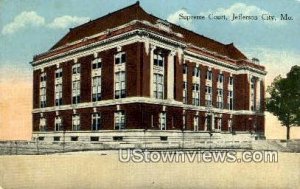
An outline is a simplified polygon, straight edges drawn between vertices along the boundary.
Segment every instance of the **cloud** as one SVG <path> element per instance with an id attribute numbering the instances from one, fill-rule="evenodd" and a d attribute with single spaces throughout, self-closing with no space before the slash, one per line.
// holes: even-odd
<path id="1" fill-rule="evenodd" d="M 45 19 L 37 14 L 35 11 L 28 11 L 30 12 L 25 11 L 16 16 L 12 22 L 4 26 L 2 30 L 2 34 L 5 35 L 14 33 L 23 28 L 30 26 L 41 26 L 45 24 Z"/>
<path id="2" fill-rule="evenodd" d="M 251 57 L 256 57 L 260 60 L 260 64 L 266 67 L 266 71 L 268 72 L 266 76 L 266 86 L 270 85 L 273 80 L 277 75 L 282 75 L 280 76 L 285 77 L 286 75 L 290 70 L 292 66 L 296 65 L 300 65 L 300 55 L 298 52 L 283 50 L 276 50 L 268 48 L 256 47 L 258 48 L 253 48 L 245 49 L 245 53 Z"/>
<path id="3" fill-rule="evenodd" d="M 3 35 L 7 35 L 12 34 L 18 31 L 27 27 L 33 27 L 31 26 L 38 27 L 45 27 L 53 29 L 64 29 L 70 27 L 71 27 L 82 24 L 90 20 L 90 18 L 88 17 L 81 17 L 66 15 L 59 17 L 54 18 L 52 22 L 48 23 L 45 22 L 45 18 L 39 15 L 34 11 L 24 11 L 15 17 L 13 21 L 4 26 L 1 32 Z"/>
<path id="4" fill-rule="evenodd" d="M 193 30 L 192 20 L 190 20 L 180 19 L 179 15 L 190 16 L 192 15 L 185 10 L 187 9 L 181 9 L 173 13 L 168 16 L 167 21 L 171 22 L 171 23 L 179 25 L 188 29 Z"/>
<path id="5" fill-rule="evenodd" d="M 253 5 L 249 5 L 242 3 L 236 3 L 227 8 L 217 8 L 216 10 L 212 10 L 205 12 L 200 13 L 203 15 L 207 15 L 212 13 L 215 15 L 225 15 L 231 19 L 231 18 L 233 14 L 237 15 L 241 14 L 245 16 L 258 16 L 259 20 L 261 17 L 261 15 L 265 14 L 270 15 L 274 15 L 272 14 L 266 10 L 265 10 Z M 265 23 L 267 23 L 275 26 L 276 25 L 281 25 L 285 23 L 283 22 L 278 19 L 275 21 L 265 21 L 261 20 Z M 233 20 L 235 21 L 231 21 L 231 23 L 250 23 L 251 20 Z"/>
<path id="6" fill-rule="evenodd" d="M 90 18 L 88 17 L 81 17 L 65 15 L 65 16 L 58 17 L 54 19 L 51 23 L 48 24 L 48 27 L 54 29 L 62 29 L 82 24 L 90 20 Z"/>

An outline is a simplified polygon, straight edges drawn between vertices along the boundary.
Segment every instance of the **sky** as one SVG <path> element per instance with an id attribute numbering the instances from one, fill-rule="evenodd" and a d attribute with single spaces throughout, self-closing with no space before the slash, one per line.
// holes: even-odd
<path id="1" fill-rule="evenodd" d="M 233 42 L 248 58 L 256 57 L 260 60 L 260 64 L 265 66 L 268 73 L 266 77 L 266 85 L 270 84 L 274 77 L 280 74 L 284 76 L 293 65 L 300 65 L 300 0 L 267 0 L 263 1 L 255 0 L 242 0 L 238 1 L 230 0 L 222 1 L 214 0 L 143 0 L 139 2 L 145 11 L 159 17 L 203 35 L 226 44 Z M 53 0 L 49 1 L 35 0 L 0 0 L 0 124 L 0 131 L 7 124 L 14 128 L 20 125 L 27 128 L 31 124 L 30 117 L 32 94 L 32 70 L 30 64 L 34 55 L 47 51 L 73 27 L 135 3 L 135 0 L 120 0 L 116 1 L 98 0 L 83 1 L 79 0 Z M 260 18 L 261 14 L 276 16 L 276 21 L 252 20 L 248 21 L 192 20 L 188 21 L 180 18 L 178 14 L 195 16 L 202 15 L 206 16 L 210 14 L 231 16 L 233 14 L 256 15 Z M 3 118 L 7 116 L 9 108 L 13 108 L 17 116 L 21 116 L 18 123 L 11 120 L 9 124 Z M 288 14 L 293 20 L 280 20 L 280 14 Z M 272 116 L 269 121 L 279 123 Z M 20 113 L 21 107 L 27 109 Z"/>

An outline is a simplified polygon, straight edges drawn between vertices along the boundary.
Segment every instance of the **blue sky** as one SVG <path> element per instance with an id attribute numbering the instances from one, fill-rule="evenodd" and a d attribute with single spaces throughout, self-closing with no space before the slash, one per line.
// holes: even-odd
<path id="1" fill-rule="evenodd" d="M 292 65 L 300 64 L 300 40 L 299 36 L 300 32 L 300 0 L 275 0 L 257 1 L 253 0 L 243 1 L 236 1 L 230 0 L 226 1 L 208 0 L 150 0 L 143 0 L 139 2 L 147 12 L 162 18 L 181 25 L 201 34 L 224 43 L 230 43 L 232 42 L 246 54 L 249 58 L 256 57 L 261 60 L 261 64 L 265 65 L 269 73 L 269 79 L 272 79 L 275 75 L 284 74 L 288 71 Z M 32 60 L 33 55 L 46 51 L 68 32 L 69 28 L 112 12 L 136 2 L 135 0 L 120 0 L 116 1 L 98 0 L 83 1 L 79 0 L 53 0 L 49 1 L 35 0 L 29 0 L 25 1 L 17 0 L 1 0 L 0 6 L 0 79 L 7 76 L 2 75 L 6 70 L 11 68 L 20 71 L 17 73 L 31 73 L 29 62 Z M 244 22 L 216 21 L 207 21 L 195 20 L 191 21 L 179 20 L 179 12 L 188 15 L 208 15 L 209 13 L 222 14 L 240 13 L 253 15 L 268 14 L 277 16 L 277 22 L 252 21 Z M 293 21 L 279 21 L 279 15 L 286 13 L 293 17 Z"/>

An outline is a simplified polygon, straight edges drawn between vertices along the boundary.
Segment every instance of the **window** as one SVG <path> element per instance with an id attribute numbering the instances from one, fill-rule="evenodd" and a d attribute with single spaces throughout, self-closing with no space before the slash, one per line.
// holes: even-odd
<path id="1" fill-rule="evenodd" d="M 46 119 L 43 117 L 40 118 L 39 129 L 41 131 L 47 131 L 46 124 Z"/>
<path id="2" fill-rule="evenodd" d="M 78 136 L 72 136 L 71 139 L 71 141 L 78 141 Z"/>
<path id="3" fill-rule="evenodd" d="M 229 85 L 233 85 L 233 77 L 229 77 Z"/>
<path id="4" fill-rule="evenodd" d="M 218 108 L 222 109 L 223 107 L 223 89 L 217 89 L 217 108 Z"/>
<path id="5" fill-rule="evenodd" d="M 92 116 L 92 128 L 91 128 L 93 131 L 100 130 L 101 126 L 101 118 L 100 113 L 93 113 Z"/>
<path id="6" fill-rule="evenodd" d="M 233 91 L 228 91 L 228 104 L 229 110 L 233 110 Z"/>
<path id="7" fill-rule="evenodd" d="M 81 103 L 80 102 L 80 80 L 75 80 L 74 82 L 73 80 L 72 87 L 72 93 L 73 101 L 72 99 L 73 104 Z"/>
<path id="8" fill-rule="evenodd" d="M 62 125 L 62 121 L 60 116 L 57 116 L 55 119 L 55 131 L 62 131 L 63 130 Z"/>
<path id="9" fill-rule="evenodd" d="M 40 77 L 40 81 L 43 82 L 47 80 L 47 78 L 46 73 L 42 73 Z"/>
<path id="10" fill-rule="evenodd" d="M 223 83 L 224 77 L 224 75 L 223 74 L 219 74 L 218 77 L 218 81 L 219 83 Z"/>
<path id="11" fill-rule="evenodd" d="M 206 76 L 207 81 L 208 80 L 212 80 L 212 71 L 209 71 L 208 69 Z"/>
<path id="12" fill-rule="evenodd" d="M 80 64 L 76 64 L 72 66 L 72 73 L 75 74 L 80 74 Z"/>
<path id="13" fill-rule="evenodd" d="M 99 137 L 92 136 L 91 138 L 90 136 L 90 141 L 99 141 Z"/>
<path id="14" fill-rule="evenodd" d="M 60 68 L 56 70 L 55 73 L 55 77 L 56 79 L 61 78 L 62 78 L 62 68 Z"/>
<path id="15" fill-rule="evenodd" d="M 159 115 L 159 126 L 161 130 L 166 130 L 166 113 L 165 112 L 161 112 Z"/>
<path id="16" fill-rule="evenodd" d="M 93 60 L 92 63 L 92 69 L 94 70 L 101 69 L 102 65 L 101 60 L 101 58 L 97 58 Z"/>
<path id="17" fill-rule="evenodd" d="M 193 76 L 198 77 L 200 77 L 200 68 L 199 67 L 195 67 L 193 71 Z"/>
<path id="18" fill-rule="evenodd" d="M 125 98 L 126 96 L 126 86 L 125 75 L 125 71 L 120 71 L 115 73 L 115 98 L 117 99 L 121 98 Z"/>
<path id="19" fill-rule="evenodd" d="M 200 85 L 198 84 L 193 84 L 192 93 L 192 104 L 198 106 L 200 105 Z"/>
<path id="20" fill-rule="evenodd" d="M 163 141 L 167 141 L 168 140 L 168 136 L 160 136 L 160 140 Z"/>
<path id="21" fill-rule="evenodd" d="M 232 119 L 229 119 L 228 122 L 228 131 L 231 132 L 232 132 Z"/>
<path id="22" fill-rule="evenodd" d="M 115 114 L 115 130 L 118 130 L 125 129 L 125 115 L 124 111 L 117 111 Z"/>
<path id="23" fill-rule="evenodd" d="M 183 120 L 183 129 L 187 128 L 186 127 L 186 115 L 184 113 L 182 118 Z"/>
<path id="24" fill-rule="evenodd" d="M 62 84 L 60 83 L 61 84 L 56 84 L 55 87 L 55 105 L 58 106 L 62 105 Z"/>
<path id="25" fill-rule="evenodd" d="M 72 130 L 75 131 L 79 131 L 80 129 L 80 119 L 79 115 L 73 115 L 72 118 Z"/>
<path id="26" fill-rule="evenodd" d="M 96 76 L 92 78 L 92 101 L 95 102 L 101 100 L 101 76 Z"/>
<path id="27" fill-rule="evenodd" d="M 115 55 L 115 64 L 118 65 L 116 64 L 121 64 L 126 63 L 126 56 L 125 52 L 122 52 Z"/>
<path id="28" fill-rule="evenodd" d="M 250 92 L 250 107 L 251 111 L 254 111 L 255 99 L 254 90 L 255 92 L 255 82 L 256 82 L 254 77 L 251 78 L 251 84 L 250 82 L 251 87 Z"/>
<path id="29" fill-rule="evenodd" d="M 41 80 L 40 85 L 40 92 L 39 96 L 40 100 L 40 108 L 42 108 L 46 107 L 46 80 L 47 78 L 46 73 L 42 73 L 40 77 L 40 82 Z"/>
<path id="30" fill-rule="evenodd" d="M 76 64 L 72 66 L 73 73 L 72 82 L 72 102 L 73 104 L 77 104 L 80 103 L 80 74 L 79 76 L 80 72 L 80 64 Z"/>
<path id="31" fill-rule="evenodd" d="M 205 102 L 206 106 L 211 106 L 212 102 L 212 87 L 208 86 L 206 86 L 205 95 Z"/>
<path id="32" fill-rule="evenodd" d="M 198 131 L 199 129 L 199 118 L 200 117 L 196 116 L 194 118 L 194 131 Z"/>
<path id="33" fill-rule="evenodd" d="M 154 73 L 156 74 L 154 74 L 153 83 L 153 89 L 154 97 L 158 99 L 163 99 L 164 83 L 164 78 L 163 80 L 164 76 L 161 74 Z"/>
<path id="34" fill-rule="evenodd" d="M 187 82 L 183 82 L 183 103 L 186 104 L 187 104 Z"/>
<path id="35" fill-rule="evenodd" d="M 157 53 L 155 53 L 154 56 L 154 66 L 164 67 L 164 61 L 162 60 L 164 60 L 162 55 Z"/>
<path id="36" fill-rule="evenodd" d="M 60 137 L 58 136 L 54 136 L 53 139 L 53 141 L 60 141 Z"/>
<path id="37" fill-rule="evenodd" d="M 222 123 L 222 118 L 216 118 L 217 124 L 217 130 L 221 131 Z"/>
<path id="38" fill-rule="evenodd" d="M 40 88 L 40 107 L 42 108 L 46 107 L 46 88 L 47 87 L 43 86 L 41 87 Z"/>
<path id="39" fill-rule="evenodd" d="M 186 64 L 184 64 L 183 67 L 183 74 L 187 74 L 187 69 L 188 69 Z"/>
<path id="40" fill-rule="evenodd" d="M 116 141 L 123 141 L 123 137 L 121 136 L 113 136 L 113 140 Z"/>

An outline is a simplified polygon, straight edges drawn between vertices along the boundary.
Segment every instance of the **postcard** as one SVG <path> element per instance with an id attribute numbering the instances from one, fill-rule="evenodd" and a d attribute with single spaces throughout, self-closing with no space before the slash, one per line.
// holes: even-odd
<path id="1" fill-rule="evenodd" d="M 300 182 L 300 118 L 299 109 L 300 73 L 299 36 L 300 0 L 272 1 L 228 0 L 224 1 L 186 0 L 136 1 L 132 0 L 112 1 L 97 0 L 83 1 L 60 0 L 46 1 L 31 0 L 25 1 L 0 1 L 0 188 L 219 188 L 297 188 Z"/>

